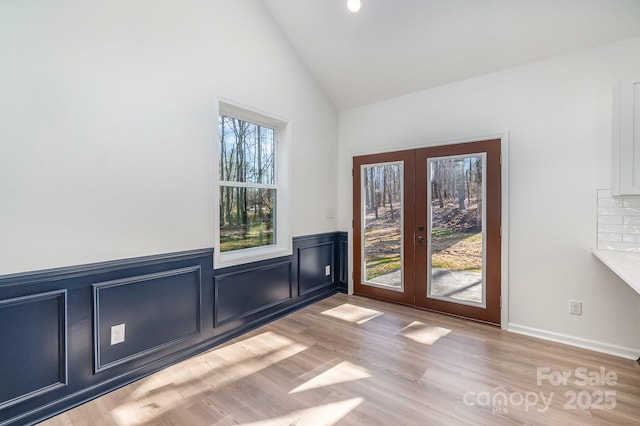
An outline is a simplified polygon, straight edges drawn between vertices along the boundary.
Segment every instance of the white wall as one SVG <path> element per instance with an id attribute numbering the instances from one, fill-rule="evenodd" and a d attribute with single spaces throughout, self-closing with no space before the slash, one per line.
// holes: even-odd
<path id="1" fill-rule="evenodd" d="M 509 326 L 521 331 L 623 354 L 640 353 L 640 297 L 589 253 L 596 241 L 596 188 L 611 188 L 611 113 L 612 89 L 619 78 L 640 73 L 640 37 L 622 42 L 452 84 L 370 105 L 341 112 L 339 118 L 339 180 L 340 229 L 351 229 L 351 163 L 353 155 L 430 145 L 508 131 L 510 143 L 509 290 Z M 583 316 L 573 316 L 568 314 L 569 299 L 583 300 Z"/>
<path id="2" fill-rule="evenodd" d="M 214 97 L 219 96 L 291 119 L 293 131 L 294 179 L 294 236 L 336 230 L 335 219 L 326 219 L 326 209 L 336 210 L 336 181 L 337 114 L 258 0 L 120 0 L 102 1 L 68 0 L 44 1 L 0 1 L 0 274 L 214 246 L 212 152 L 217 136 Z"/>

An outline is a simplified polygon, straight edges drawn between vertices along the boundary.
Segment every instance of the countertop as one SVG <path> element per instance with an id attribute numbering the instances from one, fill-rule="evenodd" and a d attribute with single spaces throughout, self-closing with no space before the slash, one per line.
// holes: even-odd
<path id="1" fill-rule="evenodd" d="M 640 294 L 640 253 L 632 253 L 619 251 L 597 250 L 593 250 L 593 255 L 595 256 L 613 271 L 639 294 Z"/>

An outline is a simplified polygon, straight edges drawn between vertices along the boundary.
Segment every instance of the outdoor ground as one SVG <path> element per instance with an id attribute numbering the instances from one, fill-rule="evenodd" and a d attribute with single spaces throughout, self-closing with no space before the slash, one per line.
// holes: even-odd
<path id="1" fill-rule="evenodd" d="M 454 202 L 447 202 L 442 209 L 438 207 L 433 209 L 433 230 L 431 238 L 433 267 L 451 270 L 477 272 L 482 269 L 482 238 L 481 227 L 477 225 L 476 216 L 477 204 L 471 203 L 466 210 L 460 211 Z M 368 211 L 366 216 L 365 243 L 367 271 L 367 279 L 393 272 L 400 268 L 401 236 L 400 228 L 399 209 L 394 209 L 393 216 L 389 207 L 379 207 L 377 220 L 374 211 Z"/>

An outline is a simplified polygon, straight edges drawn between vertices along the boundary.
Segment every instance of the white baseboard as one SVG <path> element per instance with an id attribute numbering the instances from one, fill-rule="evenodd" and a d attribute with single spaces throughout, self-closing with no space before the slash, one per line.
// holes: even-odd
<path id="1" fill-rule="evenodd" d="M 640 355 L 640 349 L 635 349 L 582 338 L 574 336 L 538 329 L 531 327 L 511 323 L 507 325 L 507 330 L 512 332 L 542 339 L 556 342 L 594 351 L 612 355 L 632 360 L 637 360 Z"/>

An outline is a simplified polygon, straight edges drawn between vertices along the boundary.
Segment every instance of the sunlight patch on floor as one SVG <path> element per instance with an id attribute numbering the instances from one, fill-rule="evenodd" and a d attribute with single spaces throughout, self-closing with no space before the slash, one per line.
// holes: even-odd
<path id="1" fill-rule="evenodd" d="M 229 384 L 243 379 L 305 350 L 308 346 L 297 343 L 276 333 L 269 331 L 205 353 L 191 360 L 188 368 L 178 364 L 160 372 L 145 380 L 130 394 L 129 401 L 111 410 L 112 419 L 119 425 L 137 425 L 149 422 L 160 415 L 185 402 L 188 398 L 217 389 Z M 144 403 L 148 397 L 153 403 Z"/>
<path id="2" fill-rule="evenodd" d="M 356 380 L 369 378 L 372 376 L 367 369 L 351 363 L 347 361 L 344 361 L 313 378 L 292 390 L 289 394 L 310 390 L 318 388 Z"/>
<path id="3" fill-rule="evenodd" d="M 432 326 L 427 325 L 419 321 L 415 321 L 399 331 L 401 335 L 414 341 L 422 344 L 431 345 L 441 338 L 449 334 L 451 330 L 445 328 Z"/>
<path id="4" fill-rule="evenodd" d="M 322 312 L 323 315 L 358 324 L 362 324 L 378 316 L 382 315 L 382 312 L 345 303 L 334 308 Z"/>
<path id="5" fill-rule="evenodd" d="M 256 422 L 247 423 L 243 423 L 243 426 L 280 426 L 285 425 L 308 426 L 329 426 L 337 424 L 339 421 L 364 402 L 364 398 L 359 397 L 333 403 L 326 404 L 292 412 L 286 415 Z"/>

